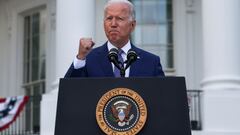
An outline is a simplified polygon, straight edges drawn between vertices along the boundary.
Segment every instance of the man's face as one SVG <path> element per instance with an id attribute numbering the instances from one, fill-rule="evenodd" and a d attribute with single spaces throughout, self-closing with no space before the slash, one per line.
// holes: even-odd
<path id="1" fill-rule="evenodd" d="M 123 3 L 116 3 L 107 7 L 104 18 L 104 27 L 106 35 L 109 41 L 114 45 L 119 48 L 120 48 L 128 42 L 131 32 L 133 31 L 136 24 L 136 21 L 130 18 L 130 11 L 129 6 Z"/>

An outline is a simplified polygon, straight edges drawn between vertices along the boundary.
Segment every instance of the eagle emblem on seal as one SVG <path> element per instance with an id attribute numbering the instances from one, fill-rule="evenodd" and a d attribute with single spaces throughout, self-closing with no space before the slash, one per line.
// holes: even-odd
<path id="1" fill-rule="evenodd" d="M 126 125 L 129 125 L 129 123 L 134 117 L 134 116 L 132 113 L 130 116 L 130 113 L 132 105 L 125 101 L 121 100 L 116 102 L 111 106 L 111 109 L 114 119 L 115 122 L 117 122 L 118 126 L 122 127 Z"/>

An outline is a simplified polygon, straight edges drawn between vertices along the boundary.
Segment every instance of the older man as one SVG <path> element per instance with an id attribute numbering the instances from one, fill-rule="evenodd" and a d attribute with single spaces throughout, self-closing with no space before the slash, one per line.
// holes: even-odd
<path id="1" fill-rule="evenodd" d="M 130 36 L 134 29 L 136 25 L 135 15 L 135 11 L 133 5 L 127 0 L 111 0 L 105 5 L 104 12 L 104 28 L 108 41 L 101 46 L 94 49 L 91 48 L 95 45 L 91 38 L 81 38 L 80 40 L 78 53 L 73 63 L 70 67 L 65 76 L 66 77 L 120 77 L 118 70 L 114 65 L 114 64 L 109 61 L 108 56 L 108 52 L 113 48 L 119 49 L 121 53 L 118 56 L 122 58 L 122 62 L 127 60 L 127 52 L 131 49 L 136 52 L 138 56 L 136 61 L 131 64 L 130 68 L 127 67 L 125 77 L 142 77 L 165 76 L 161 66 L 159 57 L 136 47 L 130 42 Z"/>

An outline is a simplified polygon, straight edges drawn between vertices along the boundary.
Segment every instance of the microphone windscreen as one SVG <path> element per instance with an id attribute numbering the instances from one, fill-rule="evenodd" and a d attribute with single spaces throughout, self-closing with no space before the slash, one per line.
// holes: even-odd
<path id="1" fill-rule="evenodd" d="M 118 50 L 116 48 L 112 48 L 112 50 L 111 48 L 108 54 L 109 61 L 112 62 L 115 60 L 118 60 Z"/>
<path id="2" fill-rule="evenodd" d="M 127 59 L 133 61 L 135 61 L 137 58 L 137 53 L 132 49 L 130 49 L 127 54 Z"/>

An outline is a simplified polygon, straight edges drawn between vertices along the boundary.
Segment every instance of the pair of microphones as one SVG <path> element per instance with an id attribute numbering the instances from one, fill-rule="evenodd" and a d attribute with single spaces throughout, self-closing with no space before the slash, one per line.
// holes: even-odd
<path id="1" fill-rule="evenodd" d="M 119 53 L 118 49 L 114 48 L 110 49 L 110 50 L 108 54 L 108 57 L 109 61 L 113 63 L 120 71 L 122 77 L 126 76 L 125 75 L 125 72 L 128 67 L 134 62 L 137 60 L 137 53 L 132 49 L 130 49 L 127 53 L 127 60 L 122 63 L 118 60 L 118 51 Z M 125 68 L 124 65 L 124 64 L 126 64 Z"/>

